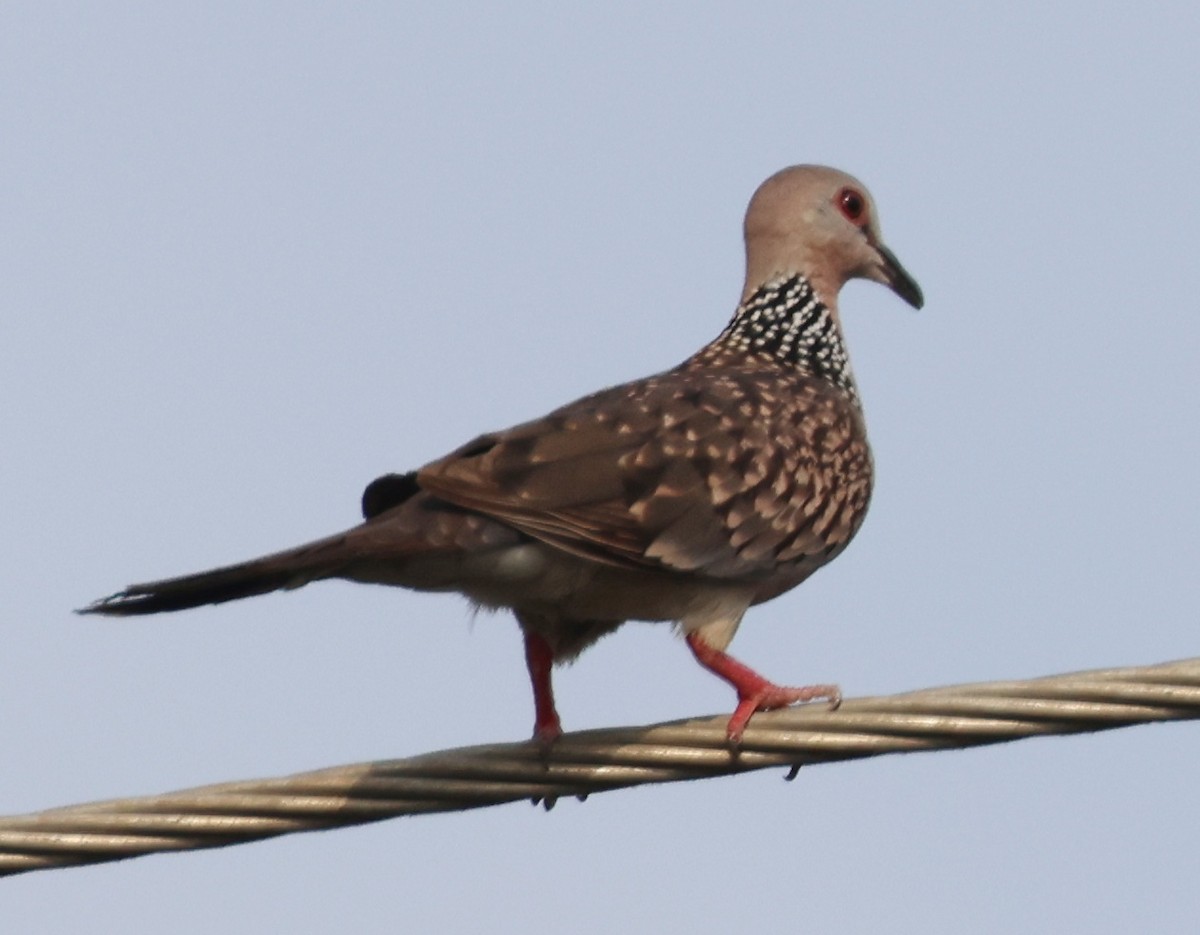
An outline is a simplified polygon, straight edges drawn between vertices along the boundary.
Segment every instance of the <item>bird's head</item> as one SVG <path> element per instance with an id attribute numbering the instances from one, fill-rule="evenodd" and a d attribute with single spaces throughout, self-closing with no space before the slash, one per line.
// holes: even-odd
<path id="1" fill-rule="evenodd" d="M 743 299 L 772 279 L 798 274 L 807 278 L 823 302 L 833 305 L 842 286 L 852 278 L 866 278 L 887 286 L 912 306 L 919 309 L 924 303 L 921 289 L 882 241 L 875 204 L 865 186 L 848 174 L 822 166 L 803 165 L 787 168 L 770 177 L 757 189 L 748 206 L 744 227 L 747 256 L 747 277 Z"/>

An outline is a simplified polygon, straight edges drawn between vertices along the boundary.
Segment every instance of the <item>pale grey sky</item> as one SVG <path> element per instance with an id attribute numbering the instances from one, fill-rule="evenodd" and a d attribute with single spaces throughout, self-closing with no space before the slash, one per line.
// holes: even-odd
<path id="1" fill-rule="evenodd" d="M 76 618 L 71 609 L 134 580 L 185 572 L 294 544 L 354 522 L 362 485 L 599 387 L 674 365 L 724 326 L 741 286 L 740 215 L 758 181 L 791 162 L 823 162 L 854 172 L 873 189 L 889 244 L 926 290 L 927 307 L 915 314 L 878 285 L 852 283 L 841 302 L 875 451 L 878 479 L 870 517 L 848 553 L 797 591 L 750 613 L 732 650 L 781 681 L 838 681 L 849 695 L 1197 656 L 1200 403 L 1199 16 L 1194 5 L 1059 4 L 843 3 L 605 5 L 602 13 L 550 4 L 478 5 L 9 2 L 0 9 L 0 299 L 8 338 L 0 344 L 1 540 L 5 649 L 0 661 L 3 814 L 526 736 L 532 712 L 516 626 L 505 616 L 471 618 L 460 600 L 337 584 L 174 616 L 122 621 Z M 1174 726 L 809 769 L 790 785 L 777 773 L 598 796 L 544 813 L 521 805 L 0 881 L 0 925 L 9 932 L 528 931 L 1183 932 L 1197 919 L 1199 728 Z M 568 730 L 730 710 L 732 698 L 663 626 L 631 625 L 557 677 Z"/>

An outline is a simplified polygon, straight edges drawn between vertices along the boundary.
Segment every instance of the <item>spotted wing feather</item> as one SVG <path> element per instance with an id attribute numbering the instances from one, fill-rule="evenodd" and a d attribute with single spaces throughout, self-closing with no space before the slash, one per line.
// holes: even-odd
<path id="1" fill-rule="evenodd" d="M 453 504 L 484 513 L 532 537 L 573 553 L 618 566 L 670 570 L 732 580 L 778 576 L 782 567 L 827 560 L 849 540 L 862 518 L 870 488 L 870 460 L 857 407 L 823 382 L 797 375 L 732 368 L 715 373 L 680 370 L 594 394 L 532 422 L 479 438 L 417 473 L 421 488 Z"/>

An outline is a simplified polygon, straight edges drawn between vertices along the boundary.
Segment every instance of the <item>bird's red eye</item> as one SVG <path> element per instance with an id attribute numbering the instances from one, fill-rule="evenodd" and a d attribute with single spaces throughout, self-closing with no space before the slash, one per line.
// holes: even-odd
<path id="1" fill-rule="evenodd" d="M 837 205 L 845 217 L 853 223 L 858 223 L 863 219 L 866 213 L 866 201 L 862 193 L 852 188 L 845 188 L 837 195 Z"/>

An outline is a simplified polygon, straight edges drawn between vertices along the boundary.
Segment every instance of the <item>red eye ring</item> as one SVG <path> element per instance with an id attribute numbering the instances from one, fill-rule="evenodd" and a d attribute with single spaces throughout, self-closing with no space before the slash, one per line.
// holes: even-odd
<path id="1" fill-rule="evenodd" d="M 843 215 L 850 221 L 857 224 L 865 218 L 867 210 L 867 204 L 865 196 L 854 188 L 842 188 L 836 198 L 836 204 Z"/>

